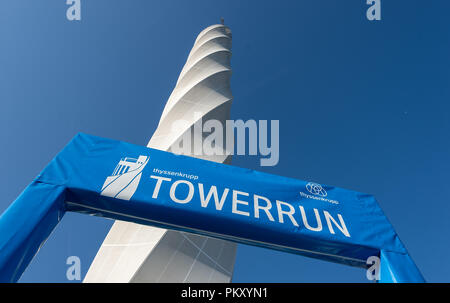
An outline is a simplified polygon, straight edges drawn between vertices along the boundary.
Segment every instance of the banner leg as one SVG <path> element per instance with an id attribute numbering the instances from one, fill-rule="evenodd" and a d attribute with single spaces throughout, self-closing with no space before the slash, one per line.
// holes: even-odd
<path id="1" fill-rule="evenodd" d="M 15 282 L 19 279 L 26 268 L 52 231 L 61 220 L 65 212 L 65 186 L 44 183 L 37 181 L 33 181 L 0 217 L 0 282 Z"/>

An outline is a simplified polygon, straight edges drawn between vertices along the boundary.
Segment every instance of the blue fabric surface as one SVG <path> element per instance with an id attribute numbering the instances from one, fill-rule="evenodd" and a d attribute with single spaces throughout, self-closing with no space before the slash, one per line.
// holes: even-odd
<path id="1" fill-rule="evenodd" d="M 63 149 L 0 218 L 0 281 L 17 281 L 34 255 L 61 218 L 65 210 L 78 212 L 195 233 L 253 245 L 275 249 L 354 266 L 367 267 L 366 261 L 369 256 L 379 256 L 381 260 L 381 282 L 424 282 L 423 278 L 373 196 L 336 187 L 288 178 L 169 153 L 144 147 L 83 134 L 79 134 Z"/>

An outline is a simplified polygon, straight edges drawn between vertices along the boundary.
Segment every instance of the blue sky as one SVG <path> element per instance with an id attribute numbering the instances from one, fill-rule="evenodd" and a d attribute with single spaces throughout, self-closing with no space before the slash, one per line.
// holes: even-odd
<path id="1" fill-rule="evenodd" d="M 233 119 L 280 119 L 280 161 L 276 167 L 260 167 L 258 157 L 234 157 L 233 165 L 374 194 L 426 279 L 431 282 L 449 281 L 450 265 L 447 256 L 450 252 L 450 188 L 447 183 L 450 178 L 450 36 L 449 3 L 445 1 L 382 1 L 382 21 L 369 23 L 365 15 L 367 6 L 364 1 L 311 0 L 293 1 L 232 0 L 226 1 L 120 0 L 82 0 L 82 20 L 70 22 L 66 19 L 66 1 L 7 0 L 0 3 L 0 167 L 0 212 L 4 211 L 34 177 L 77 132 L 81 132 L 145 145 L 155 129 L 164 106 L 198 33 L 205 27 L 219 22 L 222 16 L 233 32 L 232 87 L 234 98 L 231 115 Z M 233 282 L 367 282 L 364 270 L 250 246 L 239 245 Z M 21 282 L 66 282 L 66 257 L 75 255 L 81 258 L 83 276 L 113 221 L 105 219 L 68 213 L 21 278 Z"/>

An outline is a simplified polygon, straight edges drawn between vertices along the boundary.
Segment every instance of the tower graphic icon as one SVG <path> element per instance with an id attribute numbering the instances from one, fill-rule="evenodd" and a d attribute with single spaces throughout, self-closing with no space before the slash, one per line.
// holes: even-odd
<path id="1" fill-rule="evenodd" d="M 112 175 L 107 177 L 102 187 L 101 191 L 101 195 L 110 197 L 117 198 L 124 200 L 130 200 L 137 188 L 139 184 L 141 178 L 142 172 L 148 162 L 149 157 L 140 155 L 137 159 L 125 157 L 120 160 L 113 172 Z"/>

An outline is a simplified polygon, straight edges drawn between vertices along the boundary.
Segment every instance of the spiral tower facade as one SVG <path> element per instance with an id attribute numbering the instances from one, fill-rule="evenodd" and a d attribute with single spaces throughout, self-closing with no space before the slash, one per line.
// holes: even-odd
<path id="1" fill-rule="evenodd" d="M 83 282 L 231 282 L 236 250 L 236 243 L 182 232 L 168 230 L 121 221 L 115 221 L 97 254 Z M 191 136 L 191 142 L 202 142 L 208 138 L 202 133 L 193 132 L 195 125 L 211 119 L 219 120 L 223 126 L 229 117 L 232 98 L 230 86 L 231 70 L 231 30 L 223 25 L 212 25 L 201 32 L 198 36 L 177 81 L 176 85 L 166 104 L 157 128 L 147 146 L 153 148 L 168 151 L 184 136 Z M 226 155 L 225 147 L 219 146 L 224 152 L 209 156 L 195 151 L 192 145 L 190 156 L 227 164 L 232 158 Z M 175 121 L 183 121 L 182 125 L 173 128 Z"/>

